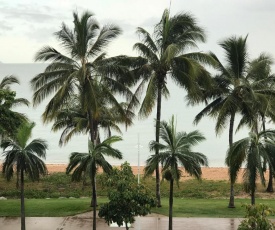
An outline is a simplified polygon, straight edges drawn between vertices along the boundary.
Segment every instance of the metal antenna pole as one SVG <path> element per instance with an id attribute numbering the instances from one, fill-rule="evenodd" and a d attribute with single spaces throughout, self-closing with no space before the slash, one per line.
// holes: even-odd
<path id="1" fill-rule="evenodd" d="M 140 145 L 139 132 L 138 135 L 138 185 L 140 182 Z"/>

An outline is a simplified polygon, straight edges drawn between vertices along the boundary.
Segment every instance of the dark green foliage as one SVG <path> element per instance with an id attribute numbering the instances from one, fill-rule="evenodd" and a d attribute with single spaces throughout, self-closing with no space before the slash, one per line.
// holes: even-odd
<path id="1" fill-rule="evenodd" d="M 16 92 L 12 91 L 10 87 L 13 84 L 19 84 L 19 83 L 18 79 L 14 76 L 10 75 L 12 76 L 7 76 L 2 79 L 0 83 L 0 133 L 1 137 L 12 136 L 14 136 L 18 127 L 25 121 L 27 121 L 27 120 L 26 116 L 20 113 L 13 111 L 12 112 L 12 108 L 18 105 L 29 105 L 29 101 L 23 98 L 16 98 Z"/>
<path id="2" fill-rule="evenodd" d="M 20 183 L 20 189 L 21 211 L 21 230 L 26 230 L 25 217 L 25 198 L 24 194 L 25 184 L 24 186 L 25 178 L 26 174 L 31 181 L 38 181 L 41 175 L 45 175 L 47 173 L 47 169 L 45 164 L 41 158 L 46 158 L 46 151 L 48 146 L 45 140 L 39 139 L 29 140 L 31 136 L 32 130 L 35 125 L 34 123 L 24 122 L 16 131 L 15 135 L 7 139 L 2 140 L 0 147 L 4 149 L 3 154 L 4 159 L 2 167 L 2 172 L 7 181 L 10 181 L 14 173 L 16 173 L 17 181 L 16 179 L 16 184 L 19 188 L 19 181 Z"/>
<path id="3" fill-rule="evenodd" d="M 147 159 L 145 169 L 144 167 L 145 176 L 151 175 L 159 164 L 163 165 L 162 166 L 162 178 L 170 182 L 169 195 L 169 224 L 168 229 L 171 230 L 173 229 L 172 217 L 173 217 L 173 209 L 174 187 L 174 183 L 178 184 L 180 179 L 182 175 L 182 169 L 184 169 L 187 174 L 201 180 L 202 171 L 200 166 L 208 166 L 207 158 L 204 154 L 197 152 L 192 151 L 192 147 L 198 144 L 206 138 L 198 131 L 194 131 L 189 133 L 183 132 L 177 132 L 176 127 L 174 120 L 174 116 L 173 116 L 169 123 L 163 120 L 160 124 L 160 134 L 161 142 L 153 141 L 150 142 L 150 151 L 158 149 L 159 153 L 151 156 Z"/>
<path id="4" fill-rule="evenodd" d="M 271 73 L 271 67 L 272 59 L 269 55 L 261 54 L 257 59 L 251 60 L 247 51 L 247 37 L 240 37 L 232 36 L 219 43 L 225 53 L 225 64 L 224 66 L 214 54 L 211 55 L 218 63 L 217 67 L 218 73 L 213 78 L 213 87 L 205 88 L 205 96 L 201 99 L 208 102 L 205 108 L 199 113 L 195 117 L 194 123 L 198 123 L 205 115 L 216 119 L 216 123 L 215 130 L 217 134 L 221 133 L 228 125 L 229 128 L 229 146 L 232 146 L 233 142 L 235 118 L 238 113 L 241 117 L 237 130 L 246 125 L 250 127 L 254 131 L 260 127 L 259 120 L 265 127 L 264 121 L 267 117 L 274 118 L 274 77 Z M 229 207 L 234 208 L 234 182 L 232 180 Z"/>
<path id="5" fill-rule="evenodd" d="M 16 93 L 12 91 L 0 89 L 0 135 L 2 136 L 6 135 L 7 136 L 13 136 L 18 127 L 25 121 L 26 121 L 26 116 L 25 118 L 22 114 L 12 111 L 11 108 L 12 106 L 15 102 Z"/>
<path id="6" fill-rule="evenodd" d="M 272 160 L 275 156 L 274 152 L 275 146 L 274 140 L 275 136 L 275 130 L 269 130 L 256 133 L 250 132 L 248 137 L 242 139 L 233 143 L 233 144 L 228 150 L 226 158 L 226 163 L 229 167 L 229 171 L 231 182 L 235 183 L 238 173 L 245 162 L 245 168 L 243 178 L 245 186 L 244 187 L 247 192 L 251 194 L 251 204 L 254 205 L 255 201 L 256 181 L 259 178 L 262 184 L 265 185 L 265 180 L 263 168 L 263 158 L 267 161 L 272 170 L 274 170 L 274 164 Z"/>
<path id="7" fill-rule="evenodd" d="M 261 204 L 257 205 L 242 205 L 246 210 L 246 214 L 245 218 L 241 223 L 238 228 L 238 230 L 275 230 L 275 226 L 268 218 L 268 216 L 272 215 L 273 217 L 275 213 L 275 210 L 271 208 L 264 204 Z"/>
<path id="8" fill-rule="evenodd" d="M 105 156 L 111 157 L 119 159 L 122 159 L 122 153 L 117 149 L 111 148 L 111 144 L 122 140 L 121 137 L 115 136 L 111 136 L 100 143 L 95 145 L 89 140 L 89 153 L 83 153 L 75 152 L 71 153 L 70 160 L 68 165 L 66 169 L 66 173 L 71 175 L 72 181 L 78 181 L 83 180 L 83 185 L 89 177 L 92 185 L 92 195 L 91 206 L 96 207 L 96 197 L 97 199 L 96 190 L 96 175 L 98 171 L 99 167 L 101 167 L 105 173 L 110 173 L 113 167 L 106 161 Z"/>
<path id="9" fill-rule="evenodd" d="M 108 191 L 108 197 L 110 201 L 101 206 L 99 212 L 99 217 L 104 218 L 107 223 L 109 224 L 114 222 L 121 226 L 125 223 L 126 225 L 126 229 L 128 229 L 128 224 L 134 223 L 135 220 L 135 216 L 144 216 L 150 213 L 151 207 L 155 206 L 155 201 L 152 195 L 148 189 L 144 186 L 140 184 L 137 184 L 137 182 L 130 166 L 127 162 L 121 165 L 121 170 L 115 169 L 111 174 L 107 176 L 107 180 L 106 183 L 109 188 Z"/>
<path id="10" fill-rule="evenodd" d="M 135 94 L 137 96 L 143 95 L 142 91 L 146 86 L 146 93 L 140 106 L 139 115 L 143 117 L 148 117 L 152 112 L 154 107 L 157 107 L 155 132 L 156 136 L 155 141 L 159 143 L 160 135 L 161 109 L 163 97 L 166 98 L 170 95 L 167 86 L 167 81 L 170 79 L 179 86 L 186 90 L 189 98 L 193 98 L 193 101 L 198 101 L 202 96 L 201 87 L 210 87 L 210 79 L 208 71 L 203 66 L 203 64 L 210 65 L 216 64 L 214 59 L 207 54 L 200 52 L 188 52 L 193 48 L 197 48 L 197 42 L 204 42 L 206 38 L 204 30 L 199 26 L 195 17 L 188 13 L 180 13 L 173 16 L 170 15 L 170 10 L 165 9 L 159 22 L 155 25 L 154 32 L 151 34 L 141 27 L 136 28 L 142 42 L 135 43 L 134 48 L 146 62 L 138 72 L 138 76 L 141 80 L 138 84 Z M 161 206 L 160 191 L 160 174 L 158 164 L 155 168 L 156 174 L 156 196 L 159 208 Z M 160 149 L 156 148 L 154 153 L 158 155 Z"/>

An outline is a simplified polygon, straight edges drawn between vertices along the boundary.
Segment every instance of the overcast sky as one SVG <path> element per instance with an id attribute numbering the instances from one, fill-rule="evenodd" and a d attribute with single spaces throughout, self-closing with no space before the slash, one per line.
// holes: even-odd
<path id="1" fill-rule="evenodd" d="M 108 23 L 114 23 L 118 25 L 123 29 L 123 33 L 110 47 L 109 56 L 121 54 L 135 55 L 132 49 L 134 43 L 138 41 L 138 37 L 135 33 L 137 27 L 144 27 L 151 32 L 155 23 L 159 21 L 164 9 L 169 8 L 170 0 L 79 0 L 75 1 L 71 0 L 0 0 L 0 61 L 6 63 L 30 63 L 34 61 L 34 55 L 39 49 L 45 45 L 49 45 L 59 48 L 53 35 L 53 33 L 59 30 L 62 22 L 72 25 L 72 12 L 76 10 L 81 14 L 85 9 L 93 12 L 101 25 Z M 222 58 L 222 51 L 218 44 L 220 40 L 232 35 L 243 36 L 249 34 L 248 40 L 249 52 L 253 58 L 263 52 L 269 52 L 272 54 L 275 50 L 275 32 L 274 28 L 275 22 L 275 0 L 171 0 L 171 15 L 181 12 L 190 12 L 198 19 L 199 23 L 207 32 L 207 42 L 199 45 L 200 50 L 205 51 L 210 50 Z"/>
<path id="2" fill-rule="evenodd" d="M 142 27 L 152 33 L 154 26 L 160 19 L 164 10 L 170 6 L 170 0 L 79 0 L 75 1 L 69 0 L 12 0 L 6 1 L 0 0 L 0 62 L 7 63 L 32 63 L 36 52 L 45 45 L 51 45 L 60 51 L 60 47 L 52 34 L 59 30 L 63 22 L 72 27 L 72 11 L 78 11 L 80 15 L 85 9 L 93 12 L 98 22 L 102 25 L 109 23 L 118 24 L 124 32 L 109 46 L 109 56 L 124 54 L 129 55 L 137 55 L 132 51 L 133 44 L 139 41 L 135 32 L 137 27 Z M 213 51 L 222 61 L 223 53 L 217 42 L 231 36 L 248 36 L 248 50 L 251 58 L 255 58 L 263 51 L 275 56 L 275 0 L 171 0 L 171 15 L 181 12 L 189 12 L 197 18 L 199 25 L 205 29 L 207 36 L 207 43 L 198 45 L 200 51 Z M 192 125 L 194 117 L 203 107 L 185 107 L 184 95 L 172 85 L 168 85 L 172 96 L 162 105 L 162 120 L 169 120 L 172 114 L 176 115 L 178 122 L 178 131 L 191 131 L 198 128 L 205 134 L 207 141 L 200 146 L 200 150 L 208 156 L 211 166 L 223 166 L 224 158 L 228 145 L 228 130 L 226 129 L 221 136 L 216 137 L 214 130 L 215 122 L 205 118 L 196 127 Z M 148 156 L 148 142 L 154 138 L 154 125 L 155 110 L 152 115 L 144 121 L 136 121 L 134 127 L 129 129 L 123 136 L 124 141 L 121 145 L 123 152 L 128 156 L 136 157 L 137 147 L 137 138 L 140 133 L 140 142 L 143 147 L 141 151 L 141 159 L 143 163 Z M 17 69 L 15 73 L 12 65 L 2 65 L 2 74 L 15 74 L 19 76 L 37 75 L 33 71 Z M 50 141 L 56 145 L 60 134 L 55 136 L 50 133 L 50 127 L 47 127 L 47 134 L 41 123 L 37 125 L 42 129 L 38 133 L 50 136 L 57 141 Z M 65 155 L 60 155 L 59 161 L 63 161 L 73 149 L 69 145 L 67 149 L 62 149 Z M 234 141 L 247 134 L 246 130 L 235 137 Z M 82 143 L 76 143 L 86 149 L 86 138 Z M 20 88 L 18 95 L 22 93 Z"/>

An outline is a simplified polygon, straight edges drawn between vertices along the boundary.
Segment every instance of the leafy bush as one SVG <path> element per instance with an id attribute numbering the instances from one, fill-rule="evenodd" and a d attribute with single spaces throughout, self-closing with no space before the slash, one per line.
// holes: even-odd
<path id="1" fill-rule="evenodd" d="M 274 210 L 263 204 L 258 204 L 260 205 L 243 205 L 246 209 L 246 214 L 245 218 L 241 223 L 238 228 L 238 230 L 273 230 L 275 229 L 275 225 L 268 219 L 268 216 L 274 214 L 275 212 Z"/>
<path id="2" fill-rule="evenodd" d="M 99 217 L 104 218 L 107 223 L 109 224 L 113 222 L 118 224 L 118 226 L 122 226 L 124 222 L 127 230 L 129 228 L 128 224 L 132 224 L 135 220 L 135 216 L 144 216 L 150 213 L 151 207 L 155 207 L 156 203 L 152 194 L 146 187 L 140 184 L 137 184 L 135 177 L 129 164 L 126 162 L 121 165 L 121 170 L 115 169 L 113 171 L 110 175 L 105 174 L 106 184 L 108 190 L 108 194 L 109 202 L 102 205 L 98 213 Z"/>

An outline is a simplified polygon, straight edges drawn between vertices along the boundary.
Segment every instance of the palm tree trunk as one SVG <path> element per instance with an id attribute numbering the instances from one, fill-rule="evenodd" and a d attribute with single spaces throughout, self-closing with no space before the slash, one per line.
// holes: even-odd
<path id="1" fill-rule="evenodd" d="M 228 208 L 235 208 L 234 201 L 234 183 L 232 182 L 230 182 L 230 198 Z"/>
<path id="2" fill-rule="evenodd" d="M 253 189 L 251 193 L 251 205 L 255 205 L 255 189 Z M 252 229 L 256 229 L 256 219 L 255 219 L 253 220 L 252 221 L 252 225 L 251 223 Z"/>
<path id="3" fill-rule="evenodd" d="M 157 105 L 157 113 L 156 118 L 157 116 L 156 123 L 156 142 L 159 142 L 160 123 L 161 115 L 161 107 L 162 97 L 161 93 L 162 91 L 162 87 L 161 83 L 158 83 L 158 88 Z M 160 179 L 159 164 L 157 164 L 156 171 L 156 191 L 157 207 L 161 207 L 160 187 Z M 158 155 L 159 153 L 159 148 L 157 147 L 155 151 L 155 154 Z"/>
<path id="4" fill-rule="evenodd" d="M 22 168 L 21 170 L 21 180 L 20 184 L 21 190 L 21 230 L 25 230 L 26 229 L 25 222 L 25 210 L 24 195 L 24 172 Z"/>
<path id="5" fill-rule="evenodd" d="M 92 196 L 91 205 L 93 208 L 93 230 L 96 230 L 96 209 L 97 203 L 96 186 L 96 181 L 95 176 L 94 174 L 91 181 L 92 183 Z M 89 126 L 90 136 L 91 140 L 96 146 L 97 142 L 96 136 L 97 136 L 95 127 L 94 126 L 92 115 L 90 110 L 88 110 Z M 94 169 L 93 168 L 93 172 L 95 172 L 95 167 L 97 166 L 93 165 Z M 95 164 L 95 162 L 93 163 Z"/>
<path id="6" fill-rule="evenodd" d="M 89 127 L 89 128 L 91 143 L 92 141 L 95 146 L 97 143 L 97 134 L 96 127 L 93 126 L 95 126 L 94 123 L 91 112 L 92 111 L 88 110 Z M 91 207 L 93 207 L 97 205 L 96 188 L 95 177 L 92 182 L 92 192 Z M 95 166 L 94 164 L 94 168 L 95 170 Z"/>
<path id="7" fill-rule="evenodd" d="M 251 205 L 255 205 L 255 190 L 251 192 Z"/>
<path id="8" fill-rule="evenodd" d="M 274 192 L 273 187 L 273 172 L 272 167 L 269 163 L 269 178 L 268 185 L 266 191 L 267 192 L 273 193 Z"/>
<path id="9" fill-rule="evenodd" d="M 268 185 L 266 189 L 266 192 L 270 192 L 270 193 L 274 192 L 273 187 L 273 173 L 272 166 L 273 165 L 269 164 L 269 178 Z M 265 117 L 266 116 L 262 115 L 262 121 L 263 131 L 265 131 L 266 130 L 265 125 Z M 264 139 L 265 137 L 265 141 L 267 139 L 265 135 Z"/>
<path id="10" fill-rule="evenodd" d="M 20 173 L 17 169 L 16 174 L 16 188 L 19 189 L 19 173 Z"/>
<path id="11" fill-rule="evenodd" d="M 92 199 L 93 215 L 93 230 L 96 230 L 96 209 L 97 205 L 96 200 L 96 188 L 95 175 L 94 178 L 92 180 Z"/>
<path id="12" fill-rule="evenodd" d="M 231 114 L 229 130 L 229 146 L 231 147 L 233 143 L 233 130 L 234 126 L 235 114 L 233 111 Z M 234 199 L 234 182 L 232 181 L 230 181 L 230 198 L 228 208 L 235 208 Z"/>
<path id="13" fill-rule="evenodd" d="M 169 225 L 168 230 L 172 230 L 173 228 L 172 217 L 173 219 L 173 179 L 171 179 L 170 182 L 170 187 L 169 202 Z"/>
<path id="14" fill-rule="evenodd" d="M 96 178 L 94 178 L 92 182 L 92 194 L 91 205 L 89 206 L 93 207 L 95 206 L 96 208 L 97 204 L 97 199 L 96 184 Z"/>
<path id="15" fill-rule="evenodd" d="M 232 111 L 230 119 L 229 132 L 229 146 L 231 147 L 233 143 L 233 131 L 234 127 L 235 113 L 233 112 Z"/>

